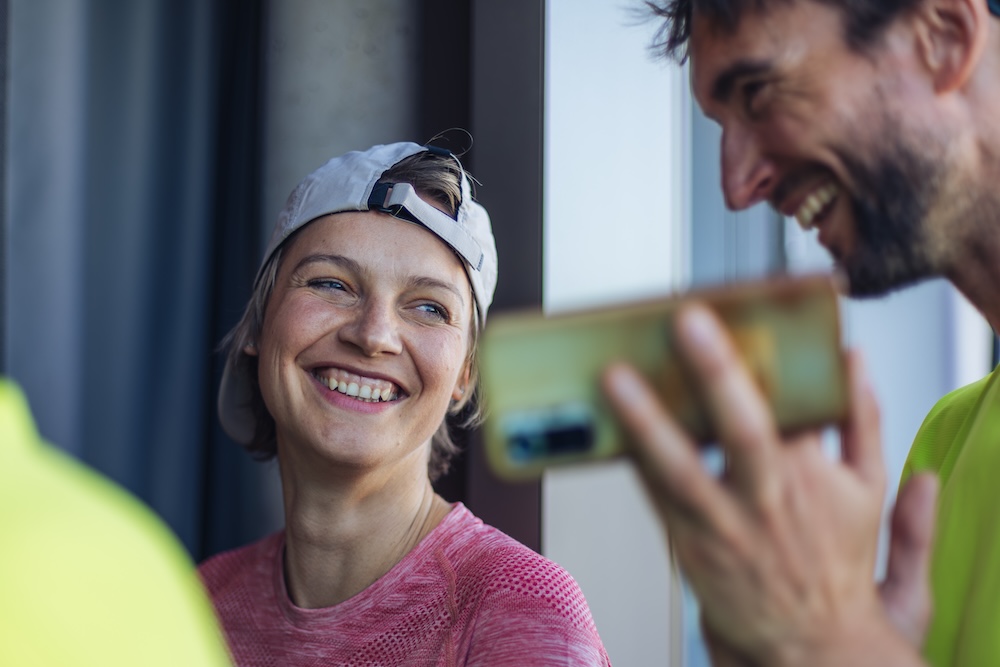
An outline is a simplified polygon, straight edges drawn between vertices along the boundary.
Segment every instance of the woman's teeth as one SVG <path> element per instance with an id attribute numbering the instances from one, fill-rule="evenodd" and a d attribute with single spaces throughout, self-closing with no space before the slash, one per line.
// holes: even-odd
<path id="1" fill-rule="evenodd" d="M 337 373 L 330 376 L 315 375 L 317 379 L 331 390 L 336 391 L 363 401 L 374 402 L 396 400 L 398 392 L 393 384 L 385 381 L 366 378 L 351 374 Z"/>
<path id="2" fill-rule="evenodd" d="M 836 184 L 828 183 L 815 191 L 808 196 L 795 214 L 795 218 L 803 229 L 808 230 L 812 228 L 815 218 L 839 193 L 839 189 Z"/>

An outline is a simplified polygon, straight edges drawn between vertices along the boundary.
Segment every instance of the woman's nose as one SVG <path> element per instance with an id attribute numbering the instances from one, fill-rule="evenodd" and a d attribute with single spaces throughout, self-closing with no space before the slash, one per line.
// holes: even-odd
<path id="1" fill-rule="evenodd" d="M 365 301 L 354 309 L 350 321 L 340 328 L 340 337 L 342 341 L 356 347 L 366 356 L 372 357 L 384 354 L 398 354 L 402 348 L 397 314 L 391 305 L 374 299 Z"/>
<path id="2" fill-rule="evenodd" d="M 741 210 L 768 199 L 777 182 L 777 172 L 775 164 L 760 148 L 759 139 L 750 132 L 740 128 L 728 128 L 723 131 L 721 143 L 721 157 L 722 187 L 727 207 L 733 210 Z"/>

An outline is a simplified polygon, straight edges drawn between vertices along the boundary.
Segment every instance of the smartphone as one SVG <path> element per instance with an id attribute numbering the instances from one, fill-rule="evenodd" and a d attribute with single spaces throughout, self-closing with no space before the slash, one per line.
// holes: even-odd
<path id="1" fill-rule="evenodd" d="M 484 440 L 489 463 L 498 476 L 511 481 L 537 478 L 548 466 L 609 458 L 624 453 L 624 436 L 598 384 L 601 373 L 611 362 L 625 360 L 646 376 L 666 406 L 697 443 L 710 443 L 716 433 L 696 386 L 675 353 L 672 317 L 681 304 L 695 299 L 712 308 L 724 323 L 737 349 L 770 406 L 780 430 L 786 432 L 838 422 L 847 415 L 847 379 L 842 347 L 838 296 L 829 275 L 784 277 L 697 290 L 672 298 L 549 316 L 536 312 L 497 314 L 487 325 L 480 348 L 481 379 L 485 406 Z"/>

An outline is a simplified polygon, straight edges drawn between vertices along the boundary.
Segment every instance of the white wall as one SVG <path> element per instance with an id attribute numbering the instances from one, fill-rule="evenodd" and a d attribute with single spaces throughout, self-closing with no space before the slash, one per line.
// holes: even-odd
<path id="1" fill-rule="evenodd" d="M 265 48 L 267 82 L 263 209 L 267 236 L 290 191 L 302 178 L 334 156 L 376 144 L 400 141 L 424 141 L 430 137 L 415 137 L 417 101 L 418 4 L 405 0 L 283 0 L 269 3 L 267 42 Z"/>
<path id="2" fill-rule="evenodd" d="M 687 272 L 687 131 L 688 98 L 686 76 L 673 65 L 653 63 L 646 49 L 653 25 L 638 25 L 622 4 L 600 0 L 551 0 L 547 3 L 544 174 L 544 305 L 548 311 L 664 293 L 685 283 Z M 669 664 L 680 643 L 671 639 L 671 592 L 665 541 L 630 467 L 626 463 L 549 471 L 542 482 L 542 546 L 544 554 L 566 567 L 581 584 L 612 662 L 619 667 Z"/>

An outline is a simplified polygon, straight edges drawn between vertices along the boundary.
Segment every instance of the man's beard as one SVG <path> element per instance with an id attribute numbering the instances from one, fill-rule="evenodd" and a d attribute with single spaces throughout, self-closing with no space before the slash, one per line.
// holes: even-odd
<path id="1" fill-rule="evenodd" d="M 852 206 L 857 235 L 855 246 L 850 256 L 837 257 L 838 263 L 848 278 L 850 295 L 856 297 L 881 296 L 889 292 L 937 275 L 939 271 L 932 260 L 927 229 L 928 214 L 939 193 L 943 168 L 940 161 L 931 160 L 925 151 L 914 150 L 901 139 L 898 128 L 889 131 L 873 166 L 864 164 L 855 158 L 844 156 L 845 165 L 858 189 L 853 195 Z"/>

